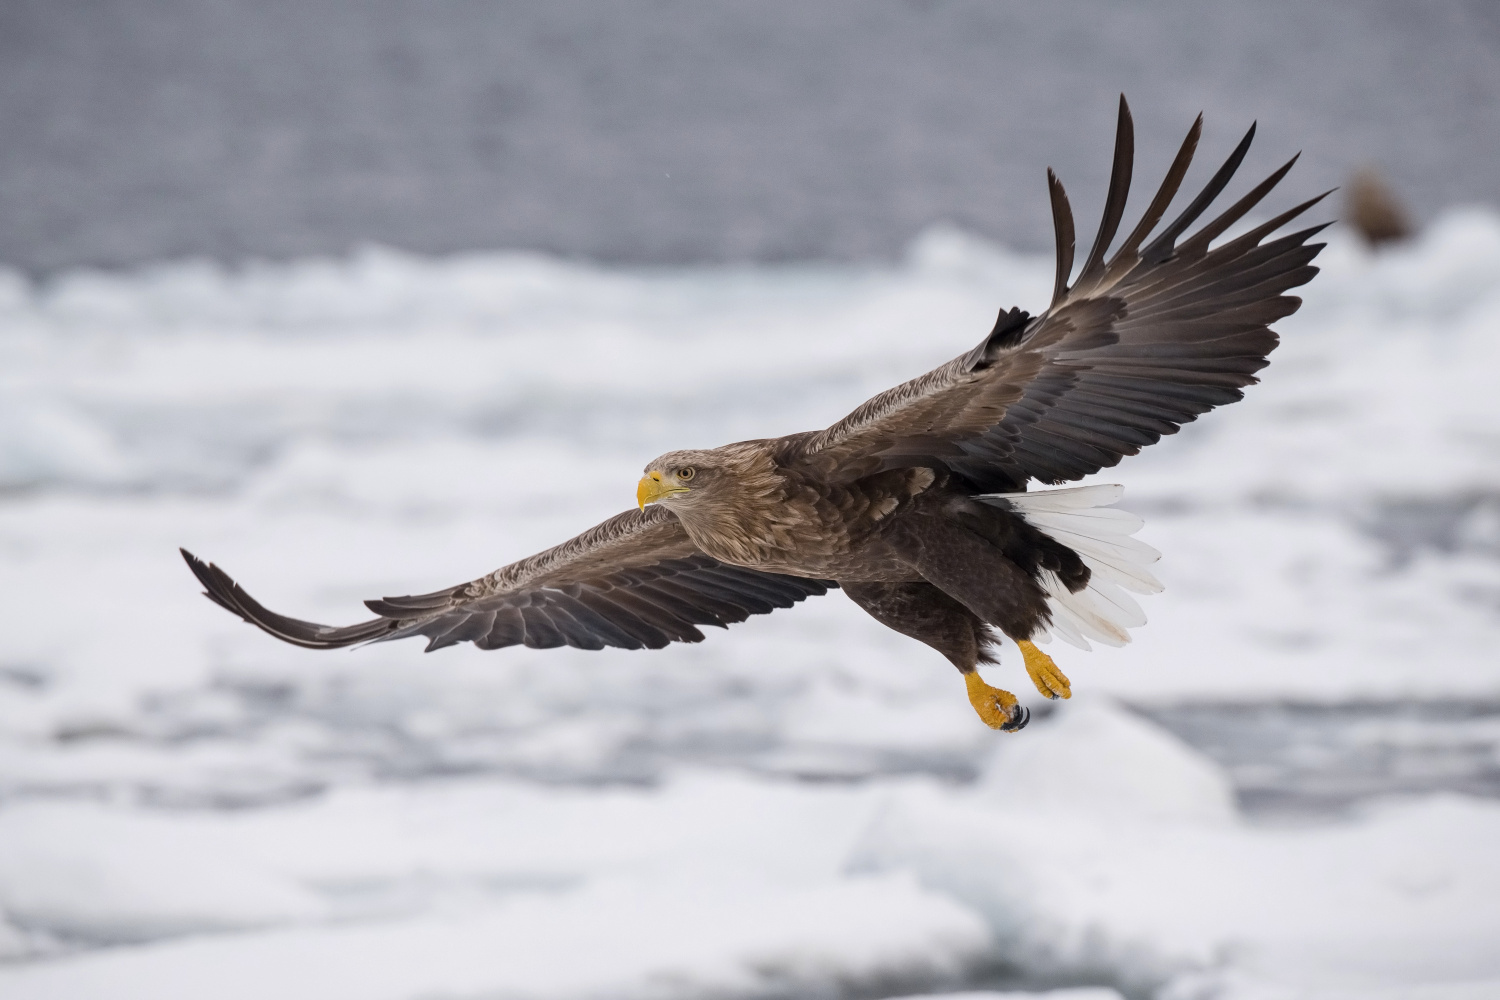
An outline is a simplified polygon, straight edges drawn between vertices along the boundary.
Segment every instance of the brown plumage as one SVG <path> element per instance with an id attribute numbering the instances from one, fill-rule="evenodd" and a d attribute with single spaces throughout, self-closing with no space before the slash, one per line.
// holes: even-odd
<path id="1" fill-rule="evenodd" d="M 1144 618 L 1124 590 L 1160 589 L 1144 567 L 1155 553 L 1128 537 L 1140 522 L 1105 506 L 1119 496 L 1115 487 L 1025 493 L 1030 480 L 1056 485 L 1112 466 L 1213 407 L 1238 400 L 1279 340 L 1269 324 L 1294 312 L 1301 301 L 1284 293 L 1312 279 L 1318 226 L 1267 239 L 1322 198 L 1313 198 L 1215 247 L 1211 244 L 1257 205 L 1292 166 L 1292 160 L 1191 236 L 1183 236 L 1230 180 L 1250 145 L 1254 126 L 1207 185 L 1172 223 L 1157 230 L 1197 148 L 1202 118 L 1195 122 L 1154 199 L 1113 255 L 1108 252 L 1123 218 L 1133 159 L 1133 123 L 1122 96 L 1113 170 L 1100 232 L 1075 278 L 1073 218 L 1061 183 L 1048 171 L 1058 248 L 1053 302 L 1039 317 L 1007 309 L 981 343 L 944 366 L 872 398 L 826 430 L 663 455 L 647 465 L 639 505 L 552 549 L 443 592 L 365 602 L 377 619 L 338 629 L 279 616 L 260 606 L 220 569 L 183 554 L 213 601 L 284 641 L 316 649 L 424 635 L 429 651 L 453 644 L 649 648 L 703 639 L 699 625 L 725 626 L 839 587 L 878 621 L 940 651 L 964 673 L 975 708 L 990 726 L 1018 730 L 1028 715 L 1012 695 L 984 684 L 974 672 L 999 631 L 1019 643 L 1031 678 L 1046 696 L 1069 696 L 1068 681 L 1030 641 L 1054 634 L 1087 647 L 1087 638 L 1119 644 Z"/>

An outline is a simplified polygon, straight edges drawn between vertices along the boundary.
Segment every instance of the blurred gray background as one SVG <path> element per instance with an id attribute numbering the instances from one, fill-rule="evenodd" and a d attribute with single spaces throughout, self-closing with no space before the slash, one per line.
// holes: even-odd
<path id="1" fill-rule="evenodd" d="M 1043 167 L 1058 167 L 1081 215 L 1092 216 L 1106 178 L 1117 91 L 1136 107 L 1141 177 L 1159 172 L 1196 112 L 1208 112 L 1207 149 L 1218 156 L 1254 118 L 1262 122 L 1258 167 L 1303 148 L 1298 192 L 1340 184 L 1356 165 L 1377 165 L 1422 219 L 1452 203 L 1500 201 L 1500 5 L 1490 0 L 1432 3 L 1336 2 L 999 4 L 969 0 L 547 3 L 247 0 L 6 0 L 0 7 L 0 262 L 35 273 L 203 254 L 224 260 L 337 253 L 371 241 L 423 253 L 521 247 L 625 263 L 887 259 L 926 225 L 942 219 L 1023 249 L 1049 243 Z"/>

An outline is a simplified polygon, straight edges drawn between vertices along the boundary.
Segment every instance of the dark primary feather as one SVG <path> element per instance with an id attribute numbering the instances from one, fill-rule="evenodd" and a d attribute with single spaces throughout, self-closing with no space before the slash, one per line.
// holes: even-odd
<path id="1" fill-rule="evenodd" d="M 1073 266 L 1076 241 L 1075 228 L 1070 205 L 1062 184 L 1050 167 L 1047 172 L 1049 193 L 1056 237 L 1056 265 L 1053 298 L 1048 308 L 1055 307 L 1064 300 L 1068 290 L 1068 282 Z"/>
<path id="2" fill-rule="evenodd" d="M 261 606 L 219 567 L 182 553 L 211 600 L 278 638 L 306 648 L 331 648 L 423 635 L 429 651 L 467 641 L 487 650 L 506 646 L 656 649 L 675 641 L 694 642 L 704 639 L 698 625 L 726 626 L 827 592 L 835 583 L 733 567 L 698 552 L 675 517 L 658 507 L 622 513 L 569 541 L 472 582 L 425 595 L 384 598 L 365 602 L 380 618 L 340 629 L 278 615 Z"/>
<path id="3" fill-rule="evenodd" d="M 1133 173 L 1134 142 L 1133 123 L 1126 100 L 1122 93 L 1118 115 L 1116 144 L 1104 215 L 1093 246 L 1076 283 L 1081 285 L 1095 278 L 1104 269 L 1106 253 L 1115 236 L 1122 221 Z"/>
<path id="4" fill-rule="evenodd" d="M 1063 187 L 1049 171 L 1049 187 L 1057 235 L 1057 275 L 1053 303 L 1044 314 L 999 337 L 1000 327 L 965 356 L 875 397 L 823 432 L 801 436 L 784 450 L 784 460 L 835 480 L 908 465 L 945 466 L 981 490 L 1022 490 L 1029 479 L 1055 483 L 1081 478 L 1136 452 L 1216 406 L 1237 400 L 1279 341 L 1269 325 L 1295 311 L 1301 300 L 1283 293 L 1313 278 L 1311 262 L 1323 245 L 1308 242 L 1323 226 L 1311 227 L 1266 243 L 1262 240 L 1321 200 L 1311 199 L 1217 248 L 1209 244 L 1260 203 L 1296 161 L 1287 163 L 1195 234 L 1181 238 L 1230 182 L 1254 138 L 1253 126 L 1196 198 L 1149 241 L 1185 176 L 1200 135 L 1201 117 L 1194 124 L 1144 215 L 1111 258 L 1105 255 L 1123 216 L 1131 174 L 1134 127 L 1122 96 L 1114 166 L 1099 234 L 1073 286 L 1067 285 L 1074 254 L 1074 222 Z"/>
<path id="5" fill-rule="evenodd" d="M 1156 263 L 1170 256 L 1177 238 L 1192 224 L 1222 191 L 1237 170 L 1252 143 L 1256 130 L 1256 126 L 1253 122 L 1244 137 L 1205 187 L 1181 214 L 1154 240 L 1141 251 L 1141 258 L 1148 263 Z"/>

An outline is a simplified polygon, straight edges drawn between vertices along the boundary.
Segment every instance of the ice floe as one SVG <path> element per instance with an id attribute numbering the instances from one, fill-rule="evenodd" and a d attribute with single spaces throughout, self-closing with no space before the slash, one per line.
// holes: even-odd
<path id="1" fill-rule="evenodd" d="M 977 725 L 949 664 L 870 621 L 838 594 L 660 653 L 452 649 L 426 658 L 415 643 L 324 655 L 280 646 L 203 601 L 175 552 L 180 544 L 227 566 L 273 608 L 317 620 L 353 621 L 364 597 L 435 590 L 551 544 L 629 505 L 642 460 L 663 451 L 824 425 L 880 389 L 968 349 L 1003 305 L 1044 303 L 1052 263 L 934 230 L 896 267 L 628 272 L 511 253 L 429 261 L 388 251 L 229 270 L 201 263 L 0 283 L 0 996 L 13 997 L 886 997 L 969 987 L 987 997 L 1464 1000 L 1500 995 L 1500 803 L 1421 791 L 1281 823 L 1245 813 L 1233 775 L 1138 712 L 1203 702 L 1373 705 L 1369 738 L 1421 750 L 1402 699 L 1500 700 L 1494 645 L 1500 634 L 1500 217 L 1478 210 L 1450 215 L 1410 246 L 1375 256 L 1336 236 L 1260 387 L 1099 479 L 1124 484 L 1166 592 L 1141 599 L 1150 620 L 1127 649 L 1058 654 L 1080 698 L 1003 739 Z M 986 675 L 1036 705 L 1012 648 Z M 1478 768 L 1500 741 L 1479 719 L 1461 730 Z"/>

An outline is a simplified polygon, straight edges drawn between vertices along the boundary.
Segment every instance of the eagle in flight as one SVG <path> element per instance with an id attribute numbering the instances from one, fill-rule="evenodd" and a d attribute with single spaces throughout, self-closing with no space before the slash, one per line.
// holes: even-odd
<path id="1" fill-rule="evenodd" d="M 1159 554 L 1131 536 L 1142 521 L 1112 508 L 1123 488 L 1109 485 L 1027 492 L 1029 482 L 1059 485 L 1112 466 L 1214 407 L 1238 400 L 1279 340 L 1268 325 L 1295 312 L 1301 300 L 1285 293 L 1313 278 L 1321 225 L 1273 236 L 1323 197 L 1312 198 L 1214 247 L 1213 242 L 1261 202 L 1294 164 L 1295 157 L 1190 236 L 1184 236 L 1232 178 L 1251 144 L 1254 125 L 1203 189 L 1168 226 L 1158 228 L 1188 169 L 1202 130 L 1197 118 L 1140 221 L 1111 255 L 1131 184 L 1134 124 L 1122 95 L 1111 177 L 1099 232 L 1075 277 L 1075 225 L 1063 186 L 1049 169 L 1048 182 L 1057 240 L 1053 300 L 1039 316 L 1010 308 L 973 349 L 920 377 L 877 395 L 826 429 L 662 455 L 648 464 L 638 486 L 638 504 L 568 541 L 475 580 L 433 593 L 366 601 L 374 620 L 335 628 L 282 616 L 263 607 L 217 566 L 182 553 L 212 601 L 283 641 L 317 650 L 424 635 L 428 651 L 467 641 L 481 647 L 656 648 L 704 639 L 700 625 L 726 626 L 838 588 L 880 623 L 934 648 L 957 666 L 979 718 L 997 730 L 1018 731 L 1030 717 L 1015 695 L 984 683 L 975 667 L 994 660 L 995 629 L 1017 643 L 1030 679 L 1047 698 L 1070 697 L 1069 680 L 1035 643 L 1054 636 L 1088 650 L 1090 640 L 1121 646 L 1146 618 L 1130 594 L 1162 589 L 1147 568 Z"/>

